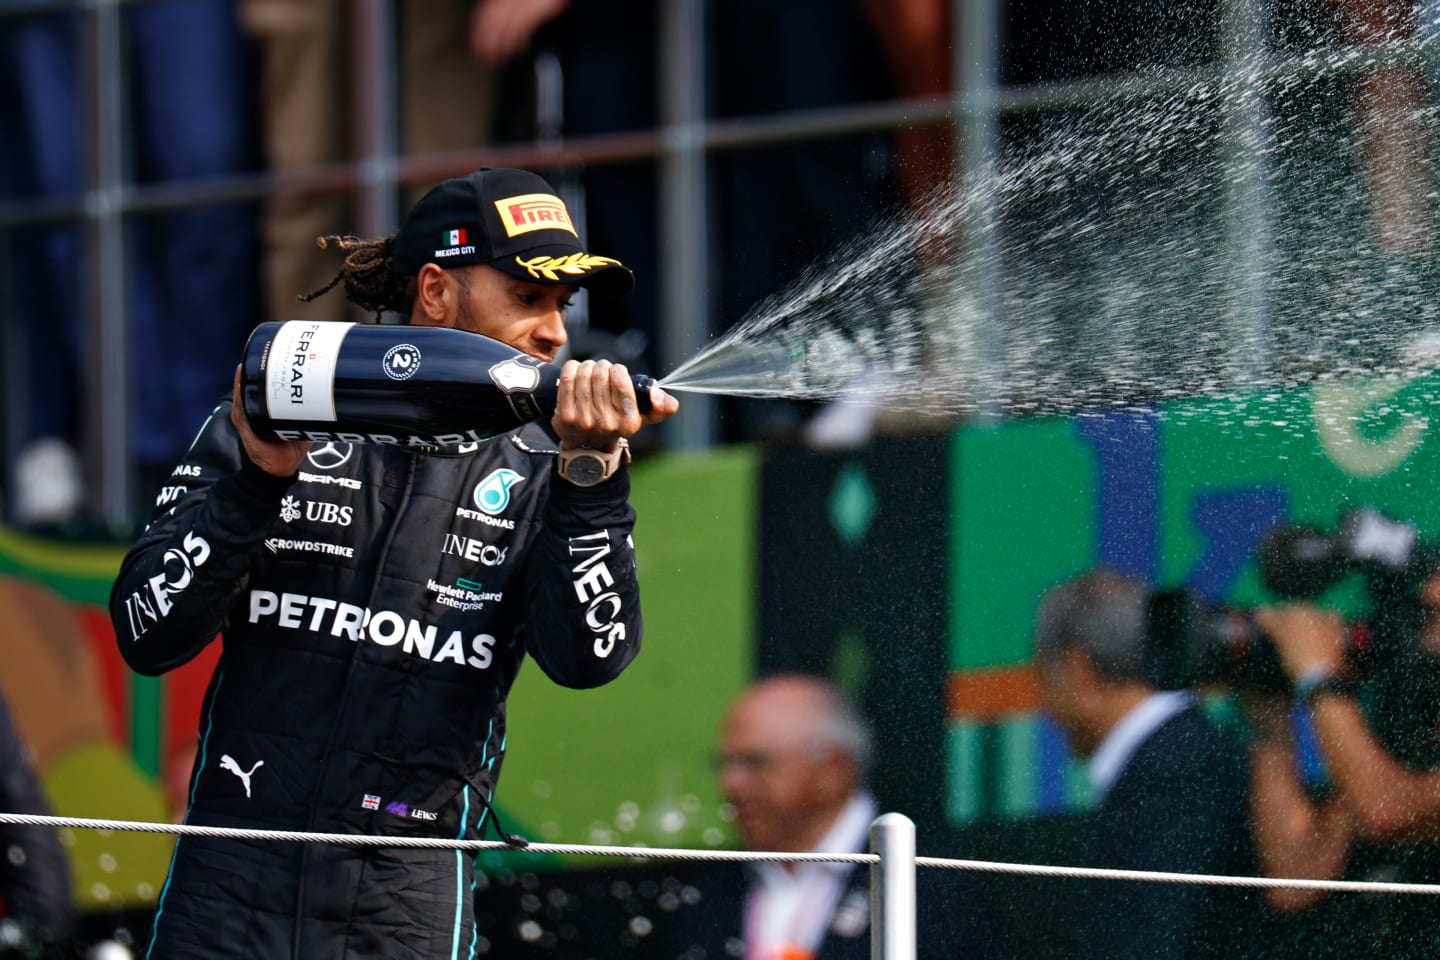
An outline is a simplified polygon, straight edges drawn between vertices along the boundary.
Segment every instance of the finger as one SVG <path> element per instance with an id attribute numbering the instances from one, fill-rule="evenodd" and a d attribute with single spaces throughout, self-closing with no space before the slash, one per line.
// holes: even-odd
<path id="1" fill-rule="evenodd" d="M 555 418 L 558 422 L 573 423 L 576 417 L 576 401 L 577 389 L 576 382 L 581 364 L 577 361 L 572 359 L 567 361 L 562 365 L 556 407 Z"/>
<path id="2" fill-rule="evenodd" d="M 627 368 L 622 364 L 612 364 L 609 370 L 609 394 L 619 415 L 618 430 L 626 436 L 637 432 L 643 422 L 640 416 L 633 380 Z"/>
<path id="3" fill-rule="evenodd" d="M 234 374 L 232 389 L 232 408 L 230 412 L 230 418 L 232 425 L 243 440 L 246 434 L 250 432 L 243 410 L 242 379 L 242 365 L 237 365 Z"/>
<path id="4" fill-rule="evenodd" d="M 596 393 L 595 386 L 596 362 L 591 359 L 580 362 L 576 378 L 576 419 L 575 424 L 580 430 L 588 431 L 594 428 L 596 417 Z"/>
<path id="5" fill-rule="evenodd" d="M 651 424 L 657 424 L 678 412 L 679 408 L 679 400 L 657 385 L 651 385 L 650 390 L 650 411 L 644 418 L 645 422 Z"/>

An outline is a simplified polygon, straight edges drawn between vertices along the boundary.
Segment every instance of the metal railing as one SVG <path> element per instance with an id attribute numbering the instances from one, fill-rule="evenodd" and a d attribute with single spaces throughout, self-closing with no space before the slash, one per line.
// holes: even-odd
<path id="1" fill-rule="evenodd" d="M 1023 863 L 916 856 L 916 824 L 902 813 L 886 812 L 871 821 L 868 853 L 746 851 L 550 843 L 514 843 L 494 841 L 244 828 L 0 812 L 0 824 L 229 838 L 294 843 L 324 843 L 356 847 L 399 847 L 546 855 L 576 855 L 640 859 L 751 863 L 847 863 L 870 868 L 870 936 L 872 960 L 916 960 L 918 942 L 916 868 L 974 871 L 984 873 L 1076 879 L 1096 879 L 1254 889 L 1295 889 L 1343 893 L 1440 896 L 1440 883 L 1243 876 Z"/>

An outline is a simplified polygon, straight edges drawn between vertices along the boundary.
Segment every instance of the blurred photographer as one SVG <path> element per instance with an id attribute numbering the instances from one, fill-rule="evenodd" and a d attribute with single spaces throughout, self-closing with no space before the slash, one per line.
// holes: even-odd
<path id="1" fill-rule="evenodd" d="M 1412 529 L 1373 515 L 1350 515 L 1336 540 L 1342 556 L 1367 575 L 1372 606 L 1366 629 L 1358 633 L 1337 614 L 1306 598 L 1253 612 L 1253 618 L 1273 648 L 1289 688 L 1276 691 L 1253 687 L 1241 691 L 1251 726 L 1251 818 L 1263 874 L 1270 877 L 1435 882 L 1440 879 L 1440 615 L 1440 567 Z M 1267 900 L 1279 912 L 1307 917 L 1296 922 L 1296 933 L 1314 941 L 1303 945 L 1306 956 L 1432 957 L 1440 940 L 1440 910 L 1430 896 L 1329 894 L 1324 891 L 1278 889 L 1267 891 Z M 1308 711 L 1328 781 L 1315 788 L 1302 775 L 1294 733 L 1294 710 Z M 1370 555 L 1366 548 L 1399 531 L 1398 549 Z"/>
<path id="2" fill-rule="evenodd" d="M 1066 734 L 1074 753 L 1089 760 L 1088 772 L 1099 803 L 1084 823 L 1080 866 L 1252 876 L 1255 866 L 1246 819 L 1246 756 L 1241 740 L 1210 721 L 1192 690 L 1160 690 L 1147 674 L 1151 591 L 1141 582 L 1115 571 L 1099 568 L 1047 591 L 1036 614 L 1035 663 L 1043 707 Z M 1239 888 L 1175 883 L 1098 880 L 1077 888 L 1067 900 L 1075 912 L 1067 925 L 1076 939 L 1064 953 L 1070 957 L 1145 958 L 1241 957 L 1255 949 L 1264 915 L 1257 896 Z"/>

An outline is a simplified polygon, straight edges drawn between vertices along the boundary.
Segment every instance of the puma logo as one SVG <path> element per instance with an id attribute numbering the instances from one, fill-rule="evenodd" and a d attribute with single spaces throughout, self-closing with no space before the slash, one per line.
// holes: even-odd
<path id="1" fill-rule="evenodd" d="M 220 767 L 231 772 L 242 780 L 247 798 L 251 798 L 251 777 L 257 768 L 265 764 L 263 760 L 257 761 L 249 771 L 242 770 L 237 761 L 226 753 L 220 760 Z"/>

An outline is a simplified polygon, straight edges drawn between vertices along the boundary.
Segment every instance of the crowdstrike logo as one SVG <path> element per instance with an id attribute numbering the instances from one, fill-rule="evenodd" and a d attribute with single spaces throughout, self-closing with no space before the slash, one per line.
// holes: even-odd
<path id="1" fill-rule="evenodd" d="M 509 468 L 501 468 L 494 471 L 478 484 L 472 493 L 472 499 L 478 509 L 489 516 L 495 516 L 503 512 L 509 505 L 511 488 L 527 479 Z"/>

